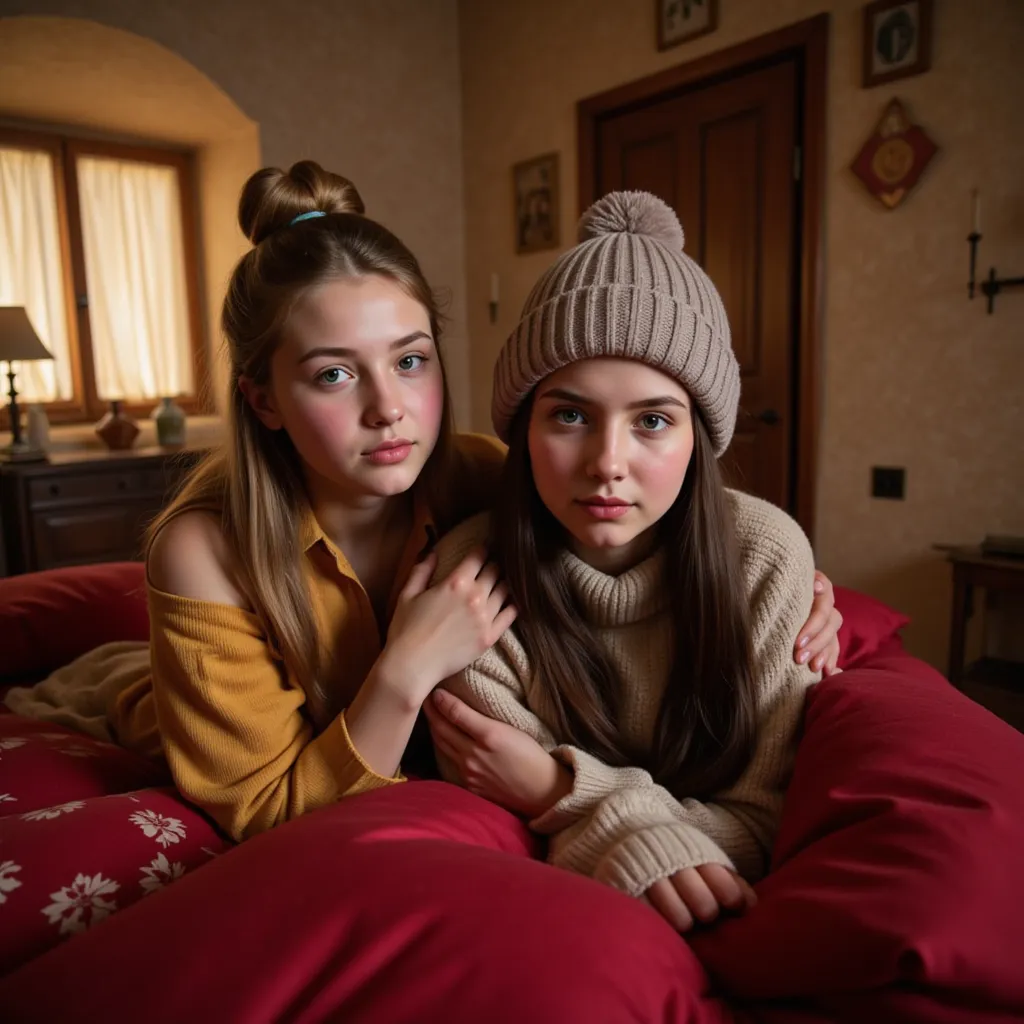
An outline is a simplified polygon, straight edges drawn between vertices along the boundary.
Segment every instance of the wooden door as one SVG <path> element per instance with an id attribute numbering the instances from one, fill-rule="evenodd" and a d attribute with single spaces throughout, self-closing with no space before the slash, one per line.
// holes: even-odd
<path id="1" fill-rule="evenodd" d="M 705 268 L 720 292 L 730 321 L 733 346 L 742 372 L 741 409 L 734 438 L 722 462 L 729 483 L 794 512 L 795 443 L 799 405 L 796 366 L 799 225 L 797 196 L 799 164 L 797 145 L 798 69 L 792 56 L 769 66 L 695 84 L 673 95 L 630 107 L 598 120 L 594 134 L 594 196 L 621 189 L 649 190 L 671 204 L 681 219 L 686 239 L 684 250 Z"/>

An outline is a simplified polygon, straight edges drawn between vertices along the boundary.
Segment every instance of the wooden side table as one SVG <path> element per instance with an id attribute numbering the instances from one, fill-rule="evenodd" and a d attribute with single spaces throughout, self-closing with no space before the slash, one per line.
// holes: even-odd
<path id="1" fill-rule="evenodd" d="M 964 652 L 967 623 L 973 613 L 973 591 L 975 587 L 982 587 L 989 591 L 995 590 L 1024 592 L 1024 559 L 986 555 L 977 547 L 958 547 L 935 545 L 946 553 L 953 566 L 953 583 L 954 587 L 948 677 L 958 687 L 965 679 Z"/>

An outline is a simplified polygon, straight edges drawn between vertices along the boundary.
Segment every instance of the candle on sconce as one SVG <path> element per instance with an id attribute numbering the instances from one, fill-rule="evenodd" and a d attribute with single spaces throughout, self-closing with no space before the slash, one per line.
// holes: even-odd
<path id="1" fill-rule="evenodd" d="M 980 195 L 979 190 L 975 189 L 972 192 L 972 232 L 980 235 Z"/>

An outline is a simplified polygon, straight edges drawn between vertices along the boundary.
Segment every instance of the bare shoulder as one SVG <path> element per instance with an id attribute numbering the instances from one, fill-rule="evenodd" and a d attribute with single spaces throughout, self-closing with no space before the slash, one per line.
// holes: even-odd
<path id="1" fill-rule="evenodd" d="M 448 577 L 464 558 L 475 548 L 488 545 L 491 528 L 491 517 L 489 513 L 481 513 L 461 523 L 442 537 L 435 546 L 439 561 L 431 583 L 436 583 Z"/>
<path id="2" fill-rule="evenodd" d="M 182 597 L 248 608 L 249 603 L 241 587 L 234 566 L 235 561 L 216 514 L 197 509 L 176 514 L 156 535 L 147 555 L 147 575 L 149 583 L 154 589 Z"/>

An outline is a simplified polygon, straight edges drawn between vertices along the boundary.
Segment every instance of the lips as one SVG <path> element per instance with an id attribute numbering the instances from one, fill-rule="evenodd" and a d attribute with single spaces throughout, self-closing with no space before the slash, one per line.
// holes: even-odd
<path id="1" fill-rule="evenodd" d="M 577 501 L 581 508 L 595 519 L 604 520 L 617 519 L 627 514 L 635 506 L 619 498 L 594 495 Z"/>
<path id="2" fill-rule="evenodd" d="M 389 465 L 404 461 L 410 453 L 414 442 L 403 438 L 385 440 L 374 448 L 363 453 L 364 457 L 373 464 L 382 465 Z"/>
<path id="3" fill-rule="evenodd" d="M 580 499 L 580 503 L 590 505 L 617 506 L 627 506 L 631 504 L 622 499 L 614 497 L 594 496 Z"/>

